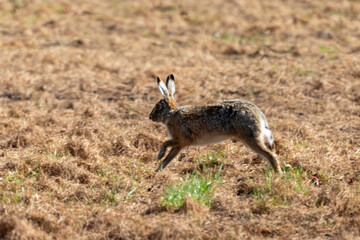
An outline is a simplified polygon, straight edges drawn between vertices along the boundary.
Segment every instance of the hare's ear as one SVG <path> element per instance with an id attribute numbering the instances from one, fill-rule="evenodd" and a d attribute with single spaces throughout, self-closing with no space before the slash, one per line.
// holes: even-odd
<path id="1" fill-rule="evenodd" d="M 168 89 L 167 88 L 165 84 L 161 81 L 159 77 L 157 77 L 157 81 L 159 88 L 160 91 L 163 96 L 167 99 L 168 99 L 169 95 Z"/>
<path id="2" fill-rule="evenodd" d="M 171 74 L 167 76 L 166 82 L 166 86 L 168 90 L 170 93 L 171 97 L 173 97 L 175 93 L 175 81 L 174 76 L 175 75 Z"/>

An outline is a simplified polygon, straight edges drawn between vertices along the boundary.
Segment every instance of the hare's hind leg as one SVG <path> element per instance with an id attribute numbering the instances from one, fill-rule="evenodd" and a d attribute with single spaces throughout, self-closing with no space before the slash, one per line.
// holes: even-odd
<path id="1" fill-rule="evenodd" d="M 160 164 L 158 168 L 156 169 L 156 173 L 157 172 L 165 168 L 176 155 L 180 152 L 182 148 L 180 147 L 173 147 L 170 151 L 168 155 L 166 157 Z"/>
<path id="2" fill-rule="evenodd" d="M 274 150 L 274 140 L 273 136 L 271 132 L 268 128 L 264 128 L 266 129 L 263 129 L 261 134 L 260 137 L 261 139 L 268 149 L 273 150 Z"/>
<path id="3" fill-rule="evenodd" d="M 259 138 L 248 138 L 242 139 L 242 140 L 246 146 L 256 153 L 258 154 L 265 159 L 266 159 L 269 164 L 274 170 L 276 172 L 277 172 L 281 171 L 280 167 L 277 161 L 275 154 L 267 147 L 268 143 L 264 143 L 263 140 L 265 138 L 261 138 L 264 136 L 260 136 Z M 260 138 L 263 141 L 259 141 Z M 273 147 L 271 143 L 270 147 Z"/>
<path id="4" fill-rule="evenodd" d="M 268 149 L 273 150 L 274 148 L 274 139 L 271 131 L 269 128 L 269 126 L 264 114 L 262 112 L 261 114 L 261 119 L 262 119 L 261 123 L 260 138 L 263 144 L 265 144 Z"/>

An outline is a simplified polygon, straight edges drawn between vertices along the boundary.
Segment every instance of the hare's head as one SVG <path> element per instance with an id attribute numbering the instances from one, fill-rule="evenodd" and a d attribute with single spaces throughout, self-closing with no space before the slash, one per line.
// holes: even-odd
<path id="1" fill-rule="evenodd" d="M 168 75 L 166 81 L 166 85 L 161 81 L 159 77 L 157 77 L 157 82 L 161 93 L 164 97 L 164 99 L 160 100 L 155 106 L 150 114 L 149 118 L 153 121 L 156 122 L 163 122 L 165 121 L 167 116 L 170 111 L 177 108 L 177 106 L 175 100 L 173 96 L 175 92 L 175 87 L 174 76 L 175 75 L 172 74 Z"/>

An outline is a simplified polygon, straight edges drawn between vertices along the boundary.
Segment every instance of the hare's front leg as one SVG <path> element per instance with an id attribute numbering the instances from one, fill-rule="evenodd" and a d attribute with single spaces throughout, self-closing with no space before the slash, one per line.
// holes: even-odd
<path id="1" fill-rule="evenodd" d="M 182 148 L 178 146 L 177 147 L 173 147 L 170 151 L 168 155 L 166 157 L 160 164 L 158 168 L 156 169 L 156 173 L 157 172 L 165 168 L 176 155 L 180 152 Z"/>
<path id="2" fill-rule="evenodd" d="M 165 141 L 161 146 L 156 158 L 158 159 L 156 160 L 160 160 L 164 155 L 166 153 L 167 147 L 171 147 L 176 145 L 178 143 L 174 140 L 172 139 Z"/>

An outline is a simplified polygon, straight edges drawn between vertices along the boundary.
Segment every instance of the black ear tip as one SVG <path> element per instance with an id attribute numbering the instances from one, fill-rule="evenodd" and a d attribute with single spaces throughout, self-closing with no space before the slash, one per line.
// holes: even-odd
<path id="1" fill-rule="evenodd" d="M 170 74 L 170 77 L 173 81 L 174 79 L 174 75 L 172 74 Z"/>
<path id="2" fill-rule="evenodd" d="M 160 78 L 159 77 L 155 77 L 157 78 L 157 83 L 161 82 L 160 81 Z"/>

